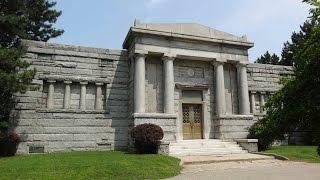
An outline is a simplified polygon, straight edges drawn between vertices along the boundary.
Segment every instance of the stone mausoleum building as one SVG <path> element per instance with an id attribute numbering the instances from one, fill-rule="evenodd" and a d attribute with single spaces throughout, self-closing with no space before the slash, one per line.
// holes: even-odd
<path id="1" fill-rule="evenodd" d="M 280 88 L 279 79 L 283 76 L 289 76 L 293 74 L 292 67 L 257 64 L 249 64 L 248 59 L 248 49 L 252 48 L 254 44 L 245 37 L 239 37 L 201 25 L 192 23 L 178 24 L 147 24 L 137 22 L 130 28 L 123 44 L 123 50 L 100 49 L 31 41 L 25 41 L 28 51 L 23 58 L 32 63 L 32 67 L 37 69 L 37 74 L 32 82 L 40 87 L 33 91 L 29 91 L 25 94 L 18 94 L 18 99 L 15 130 L 22 136 L 23 142 L 19 144 L 18 152 L 24 154 L 29 153 L 80 150 L 103 150 L 126 149 L 130 146 L 129 129 L 139 124 L 146 123 L 152 123 L 161 126 L 165 134 L 162 145 L 163 151 L 172 154 L 210 154 L 241 153 L 246 152 L 239 145 L 250 151 L 246 146 L 255 140 L 246 140 L 248 132 L 247 128 L 264 114 L 263 106 L 267 97 Z"/>

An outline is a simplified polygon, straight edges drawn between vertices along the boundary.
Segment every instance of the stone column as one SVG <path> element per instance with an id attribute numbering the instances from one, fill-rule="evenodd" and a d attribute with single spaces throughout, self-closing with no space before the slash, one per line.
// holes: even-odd
<path id="1" fill-rule="evenodd" d="M 265 92 L 261 92 L 260 95 L 260 112 L 263 113 L 264 113 L 265 99 L 265 95 L 266 93 Z"/>
<path id="2" fill-rule="evenodd" d="M 73 82 L 69 81 L 64 81 L 65 86 L 64 99 L 64 109 L 69 109 L 70 107 L 71 95 L 71 91 L 70 84 Z"/>
<path id="3" fill-rule="evenodd" d="M 223 62 L 218 62 L 217 60 L 214 64 L 215 68 L 215 88 L 215 99 L 216 115 L 218 116 L 225 115 L 226 111 L 226 107 L 225 92 L 224 75 Z"/>
<path id="4" fill-rule="evenodd" d="M 57 81 L 53 80 L 49 80 L 47 81 L 49 84 L 47 99 L 47 108 L 50 109 L 54 108 L 54 83 Z"/>
<path id="5" fill-rule="evenodd" d="M 80 95 L 80 108 L 81 110 L 85 110 L 86 108 L 86 85 L 89 83 L 85 82 L 80 82 L 81 89 L 79 90 L 81 90 Z"/>
<path id="6" fill-rule="evenodd" d="M 248 87 L 247 74 L 246 64 L 239 63 L 237 66 L 238 76 L 238 84 L 239 102 L 239 113 L 243 115 L 249 115 L 250 113 L 249 95 Z"/>
<path id="7" fill-rule="evenodd" d="M 174 74 L 173 65 L 174 57 L 170 57 L 164 56 L 163 58 L 164 76 L 164 113 L 173 114 L 174 112 Z"/>
<path id="8" fill-rule="evenodd" d="M 135 63 L 134 82 L 134 112 L 137 113 L 141 113 L 145 112 L 145 59 L 146 55 L 144 54 L 136 54 L 135 59 Z"/>
<path id="9" fill-rule="evenodd" d="M 108 108 L 109 103 L 108 103 L 110 92 L 109 88 L 109 84 L 107 82 L 105 85 L 105 109 L 108 113 L 109 111 L 109 106 Z"/>
<path id="10" fill-rule="evenodd" d="M 252 91 L 251 92 L 250 96 L 251 100 L 251 110 L 252 114 L 255 114 L 256 107 L 255 106 L 255 96 L 256 92 Z"/>
<path id="11" fill-rule="evenodd" d="M 96 90 L 95 105 L 95 109 L 98 110 L 102 110 L 103 108 L 102 93 L 102 87 L 103 83 L 96 83 Z"/>

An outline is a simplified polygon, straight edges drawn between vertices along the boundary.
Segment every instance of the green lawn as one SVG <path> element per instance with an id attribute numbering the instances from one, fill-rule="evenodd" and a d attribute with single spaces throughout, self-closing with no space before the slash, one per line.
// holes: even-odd
<path id="1" fill-rule="evenodd" d="M 180 170 L 179 161 L 181 160 L 172 157 L 161 155 L 144 155 L 128 154 L 124 152 L 70 152 L 66 153 L 56 153 L 39 155 L 21 156 L 10 157 L 4 158 L 0 158 L 0 179 L 70 179 L 156 179 L 174 176 L 179 174 Z"/>
<path id="2" fill-rule="evenodd" d="M 315 163 L 320 163 L 320 156 L 318 156 L 316 151 L 317 147 L 315 146 L 281 146 L 277 147 L 273 147 L 269 150 L 265 151 L 267 153 L 275 153 L 286 157 L 293 161 L 301 161 Z"/>

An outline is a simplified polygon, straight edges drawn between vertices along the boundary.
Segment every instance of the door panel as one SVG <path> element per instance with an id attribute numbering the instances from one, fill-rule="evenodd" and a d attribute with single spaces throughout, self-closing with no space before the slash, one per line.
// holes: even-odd
<path id="1" fill-rule="evenodd" d="M 202 137 L 202 105 L 198 104 L 184 104 L 182 105 L 183 117 L 183 138 L 186 139 L 201 139 Z"/>

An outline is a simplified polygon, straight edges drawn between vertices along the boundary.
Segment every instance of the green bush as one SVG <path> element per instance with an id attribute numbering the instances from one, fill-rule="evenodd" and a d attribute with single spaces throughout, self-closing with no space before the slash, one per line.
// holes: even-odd
<path id="1" fill-rule="evenodd" d="M 249 133 L 248 138 L 253 139 L 258 139 L 258 147 L 259 151 L 265 150 L 268 149 L 274 140 L 274 138 L 272 135 L 272 133 L 268 126 L 265 122 L 260 120 L 253 124 L 249 129 Z"/>
<path id="2" fill-rule="evenodd" d="M 144 154 L 157 154 L 160 143 L 160 140 L 163 139 L 164 134 L 162 129 L 160 126 L 153 124 L 142 124 L 135 127 L 131 130 L 131 136 L 134 142 L 135 149 L 137 153 Z"/>
<path id="3" fill-rule="evenodd" d="M 317 150 L 318 155 L 320 156 L 320 145 L 319 143 Z"/>
<path id="4" fill-rule="evenodd" d="M 9 132 L 11 133 L 6 134 L 0 138 L 0 156 L 14 156 L 16 153 L 18 144 L 21 142 L 20 136 L 14 132 Z"/>

